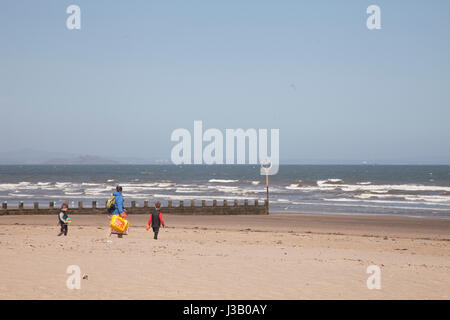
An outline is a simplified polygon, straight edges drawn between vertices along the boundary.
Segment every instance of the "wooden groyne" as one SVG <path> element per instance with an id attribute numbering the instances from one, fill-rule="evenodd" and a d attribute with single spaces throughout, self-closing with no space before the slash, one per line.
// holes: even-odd
<path id="1" fill-rule="evenodd" d="M 181 200 L 175 205 L 172 200 L 168 200 L 166 206 L 161 206 L 161 211 L 165 214 L 198 215 L 261 215 L 269 213 L 267 200 L 260 204 L 257 199 L 250 203 L 246 199 L 242 205 L 236 200 L 230 203 L 223 199 L 219 204 L 217 200 L 213 200 L 211 205 L 207 205 L 205 200 L 201 200 L 201 205 L 196 205 L 196 200 L 191 200 L 189 205 L 185 205 L 185 201 Z M 9 207 L 7 202 L 3 202 L 0 211 L 0 215 L 36 215 L 57 214 L 59 211 L 59 207 L 55 207 L 55 203 L 52 201 L 45 207 L 41 207 L 39 202 L 34 202 L 32 207 L 27 207 L 21 202 L 15 207 Z M 97 207 L 97 201 L 92 201 L 91 207 L 84 207 L 83 202 L 79 201 L 76 207 L 69 206 L 69 214 L 108 214 L 106 207 Z M 131 206 L 125 208 L 128 214 L 149 214 L 155 204 L 148 201 L 144 201 L 143 206 L 139 206 L 135 201 L 131 201 Z"/>

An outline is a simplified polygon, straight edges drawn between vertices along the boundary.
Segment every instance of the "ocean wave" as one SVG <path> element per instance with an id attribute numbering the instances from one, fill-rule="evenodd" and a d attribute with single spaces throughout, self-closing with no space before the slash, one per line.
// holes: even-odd
<path id="1" fill-rule="evenodd" d="M 401 193 L 440 192 L 444 195 L 450 195 L 450 187 L 446 186 L 415 184 L 372 184 L 372 182 L 358 182 L 355 184 L 336 183 L 339 179 L 328 179 L 326 180 L 319 180 L 316 185 L 311 185 L 299 183 L 292 183 L 286 186 L 274 184 L 270 186 L 271 191 L 276 190 L 280 192 L 286 192 L 283 190 L 295 190 L 308 192 L 315 191 L 338 191 L 358 193 L 378 194 Z M 34 183 L 26 182 L 18 183 L 0 183 L 0 191 L 31 190 L 37 190 L 66 191 L 76 189 L 85 191 L 93 194 L 113 191 L 114 188 L 107 184 L 101 183 L 94 183 L 84 182 L 80 183 L 68 182 L 38 182 Z M 180 187 L 194 187 L 206 189 L 210 188 L 222 191 L 237 190 L 245 190 L 248 185 L 228 185 L 240 180 L 211 179 L 207 181 L 216 183 L 212 185 L 204 184 L 177 184 L 173 182 L 133 183 L 123 183 L 124 192 L 136 192 L 160 190 L 175 190 Z M 248 181 L 254 186 L 260 185 L 262 181 Z M 258 192 L 255 188 L 253 192 Z M 261 190 L 265 189 L 261 186 Z"/>
<path id="2" fill-rule="evenodd" d="M 388 192 L 393 190 L 398 191 L 450 191 L 450 187 L 440 186 L 432 186 L 413 184 L 386 185 L 352 185 L 347 184 L 343 185 L 335 185 L 340 188 L 344 191 L 352 192 L 357 191 L 382 192 Z"/>
<path id="3" fill-rule="evenodd" d="M 177 193 L 199 193 L 203 191 L 203 189 L 198 188 L 194 188 L 180 187 L 178 188 L 176 188 L 175 191 Z"/>
<path id="4" fill-rule="evenodd" d="M 84 189 L 85 194 L 95 196 L 100 196 L 98 195 L 106 196 L 113 192 L 113 189 L 109 187 L 100 187 L 98 188 L 88 188 Z"/>
<path id="5" fill-rule="evenodd" d="M 279 198 L 275 200 L 278 202 L 291 204 L 295 203 L 294 202 L 288 199 Z"/>
<path id="6" fill-rule="evenodd" d="M 329 178 L 331 179 L 321 180 L 317 180 L 317 185 L 320 186 L 324 185 L 325 184 L 334 184 L 343 182 L 343 180 L 341 179 L 333 178 Z"/>
<path id="7" fill-rule="evenodd" d="M 319 191 L 331 191 L 337 189 L 337 186 L 301 186 L 298 184 L 292 184 L 290 185 L 285 187 L 285 189 L 292 190 L 298 190 L 306 192 Z"/>
<path id="8" fill-rule="evenodd" d="M 224 190 L 226 191 L 237 190 L 241 189 L 237 186 L 229 186 L 221 185 L 217 185 L 215 186 L 205 186 L 209 189 Z"/>
<path id="9" fill-rule="evenodd" d="M 155 182 L 157 183 L 138 183 L 140 184 L 132 183 L 125 183 L 121 185 L 123 188 L 123 192 L 125 193 L 129 192 L 129 193 L 146 191 L 163 190 L 170 190 L 174 189 L 175 184 L 173 183 L 161 183 Z"/>
<path id="10" fill-rule="evenodd" d="M 328 199 L 323 199 L 324 201 L 331 202 L 353 202 L 372 203 L 395 204 L 419 204 L 429 206 L 434 206 L 445 207 L 450 211 L 450 202 L 445 203 L 433 201 L 425 201 L 419 198 L 405 199 L 396 199 L 392 200 L 380 199 L 364 199 L 342 198 L 330 198 Z M 433 209 L 436 207 L 427 207 L 427 209 Z"/>
<path id="11" fill-rule="evenodd" d="M 197 197 L 197 200 L 210 200 L 210 201 L 215 200 L 248 200 L 258 200 L 263 202 L 265 200 L 260 198 L 250 197 L 229 196 L 215 195 L 204 195 Z M 191 197 L 193 196 L 188 196 L 168 194 L 155 194 L 152 196 L 154 199 L 158 199 L 183 200 L 196 200 Z M 229 201 L 228 205 L 232 204 Z M 186 204 L 189 205 L 189 203 Z"/>
<path id="12" fill-rule="evenodd" d="M 174 183 L 168 182 L 161 182 L 163 183 L 158 183 L 158 187 L 162 188 L 166 188 L 174 185 Z"/>
<path id="13" fill-rule="evenodd" d="M 247 188 L 242 190 L 243 193 L 266 193 L 266 189 L 247 189 Z M 271 190 L 272 192 L 276 192 L 275 190 Z"/>
<path id="14" fill-rule="evenodd" d="M 362 194 L 358 195 L 353 196 L 361 199 L 367 199 L 374 198 L 383 199 L 402 198 L 405 200 L 412 200 L 410 201 L 418 200 L 422 201 L 439 202 L 450 202 L 450 196 L 434 195 L 420 195 L 398 194 L 394 194 L 396 195 L 390 194 Z"/>
<path id="15" fill-rule="evenodd" d="M 319 206 L 337 206 L 336 211 L 343 211 L 347 207 L 349 212 L 357 212 L 377 211 L 382 210 L 387 213 L 412 210 L 421 210 L 425 213 L 430 213 L 434 210 L 450 214 L 450 187 L 437 182 L 431 183 L 426 180 L 415 183 L 384 183 L 380 181 L 361 177 L 351 182 L 347 178 L 343 179 L 332 178 L 320 180 L 308 179 L 298 180 L 295 175 L 285 180 L 278 180 L 274 179 L 270 186 L 271 204 L 274 208 L 288 206 L 293 209 L 299 210 L 309 203 Z M 264 180 L 252 180 L 259 177 L 248 176 L 239 179 L 206 179 L 198 181 L 187 180 L 180 184 L 178 179 L 168 180 L 159 179 L 143 181 L 136 181 L 132 175 L 128 180 L 123 179 L 124 197 L 127 202 L 135 200 L 142 204 L 142 200 L 186 200 L 197 199 L 210 201 L 218 199 L 220 205 L 222 200 L 228 200 L 230 206 L 235 199 L 241 201 L 247 199 L 251 201 L 257 199 L 264 202 L 266 189 Z M 103 177 L 102 182 L 86 181 L 66 181 L 70 178 L 60 179 L 64 181 L 49 182 L 47 177 L 41 177 L 33 182 L 28 181 L 0 183 L 0 198 L 6 200 L 30 202 L 37 201 L 47 202 L 64 200 L 89 202 L 96 200 L 102 207 L 114 189 L 115 184 L 107 183 Z"/>
<path id="16" fill-rule="evenodd" d="M 32 194 L 28 194 L 14 193 L 10 193 L 7 195 L 13 198 L 32 198 L 36 196 Z"/>
<path id="17" fill-rule="evenodd" d="M 40 186 L 45 186 L 50 185 L 53 183 L 49 182 L 38 182 L 37 185 Z"/>
<path id="18" fill-rule="evenodd" d="M 423 201 L 437 203 L 446 203 L 450 204 L 450 196 L 426 196 L 428 195 L 412 196 L 409 195 L 405 197 L 406 200 L 419 201 Z"/>
<path id="19" fill-rule="evenodd" d="M 325 206 L 348 207 L 360 207 L 367 208 L 390 209 L 413 210 L 417 210 L 438 211 L 449 212 L 449 208 L 436 208 L 422 207 L 400 206 L 393 206 L 379 205 L 361 204 L 339 203 L 329 203 L 333 200 L 329 198 L 330 202 L 326 203 L 326 204 L 322 202 L 300 202 L 299 205 L 310 205 Z M 335 201 L 338 202 L 340 201 Z"/>
<path id="20" fill-rule="evenodd" d="M 341 190 L 345 192 L 365 192 L 378 193 L 401 192 L 450 192 L 450 187 L 444 186 L 429 185 L 409 184 L 388 185 L 360 184 L 338 184 L 326 182 L 330 180 L 330 179 L 326 180 L 320 180 L 317 182 L 317 186 L 303 185 L 297 183 L 286 186 L 285 185 L 285 189 L 292 190 L 297 190 L 309 192 L 312 191 L 326 191 Z"/>
<path id="21" fill-rule="evenodd" d="M 40 187 L 35 184 L 31 184 L 30 182 L 21 182 L 17 183 L 6 183 L 0 184 L 0 191 L 9 191 L 18 189 L 33 190 L 37 189 Z"/>
<path id="22" fill-rule="evenodd" d="M 239 181 L 240 180 L 226 179 L 211 179 L 207 182 L 214 183 L 234 183 Z"/>

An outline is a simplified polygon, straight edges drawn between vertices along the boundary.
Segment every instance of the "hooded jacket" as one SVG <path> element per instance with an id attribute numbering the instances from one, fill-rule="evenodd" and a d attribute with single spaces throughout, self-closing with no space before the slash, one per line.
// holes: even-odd
<path id="1" fill-rule="evenodd" d="M 118 215 L 124 212 L 123 203 L 124 200 L 123 197 L 122 193 L 117 191 L 114 191 L 113 194 L 115 197 L 115 207 L 114 211 L 111 212 L 112 215 Z"/>

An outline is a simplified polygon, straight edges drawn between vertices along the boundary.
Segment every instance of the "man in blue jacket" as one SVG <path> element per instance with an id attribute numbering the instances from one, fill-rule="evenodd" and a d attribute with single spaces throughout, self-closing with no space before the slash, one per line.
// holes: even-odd
<path id="1" fill-rule="evenodd" d="M 124 201 L 122 193 L 122 187 L 117 185 L 116 190 L 113 194 L 115 197 L 115 206 L 114 210 L 110 213 L 113 215 L 118 215 L 124 219 L 128 218 L 127 217 L 123 204 Z M 111 230 L 111 234 L 118 234 L 118 237 L 121 238 L 123 234 L 127 235 L 128 233 L 128 228 L 124 233 L 120 233 L 112 229 Z"/>

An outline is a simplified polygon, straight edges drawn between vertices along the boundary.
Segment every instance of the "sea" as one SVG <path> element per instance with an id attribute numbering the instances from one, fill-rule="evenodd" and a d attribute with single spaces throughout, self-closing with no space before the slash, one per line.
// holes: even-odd
<path id="1" fill-rule="evenodd" d="M 175 206 L 179 200 L 184 200 L 186 206 L 194 199 L 198 205 L 203 199 L 210 205 L 214 199 L 221 205 L 223 200 L 243 202 L 246 198 L 251 205 L 255 199 L 263 202 L 266 198 L 266 177 L 260 174 L 260 166 L 252 165 L 41 165 L 1 165 L 0 170 L 0 202 L 7 202 L 8 207 L 16 207 L 22 201 L 25 207 L 31 207 L 34 202 L 39 202 L 41 207 L 47 207 L 49 202 L 54 201 L 57 206 L 68 200 L 70 206 L 77 206 L 78 201 L 83 201 L 83 207 L 89 207 L 93 201 L 97 201 L 99 207 L 103 206 L 117 185 L 122 185 L 126 206 L 130 206 L 131 201 L 135 201 L 141 207 L 146 199 L 152 203 L 159 199 L 163 204 L 172 199 Z M 269 177 L 269 194 L 270 212 L 299 212 L 321 214 L 391 215 L 422 217 L 450 218 L 450 166 L 386 165 L 281 165 L 278 174 Z"/>

